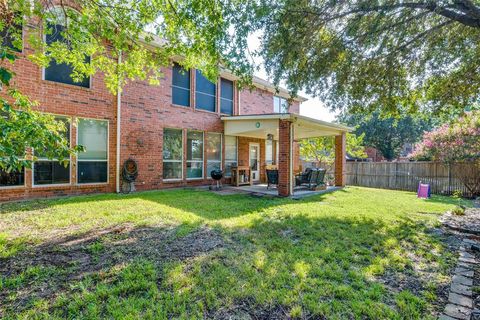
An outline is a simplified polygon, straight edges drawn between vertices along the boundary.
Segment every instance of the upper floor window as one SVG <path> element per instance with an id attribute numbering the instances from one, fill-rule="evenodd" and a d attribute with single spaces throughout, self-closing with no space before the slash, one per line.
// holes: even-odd
<path id="1" fill-rule="evenodd" d="M 289 105 L 286 99 L 281 97 L 275 96 L 274 97 L 274 113 L 288 113 L 289 107 Z"/>
<path id="2" fill-rule="evenodd" d="M 44 73 L 44 79 L 56 82 L 68 84 L 88 88 L 90 87 L 90 77 L 85 77 L 80 81 L 74 81 L 71 76 L 73 72 L 73 67 L 65 63 L 57 63 L 54 59 L 50 61 L 49 66 L 45 68 Z M 67 42 L 63 35 L 64 29 L 65 29 L 63 25 L 58 24 L 54 25 L 50 24 L 48 26 L 51 32 L 45 35 L 45 40 L 48 45 L 50 45 L 55 42 Z M 91 57 L 86 57 L 86 63 L 89 63 Z"/>
<path id="3" fill-rule="evenodd" d="M 216 111 L 216 85 L 203 76 L 199 70 L 196 70 L 195 95 L 195 107 L 198 109 L 214 112 Z"/>
<path id="4" fill-rule="evenodd" d="M 221 78 L 221 94 L 220 105 L 221 113 L 229 115 L 233 115 L 233 111 L 234 87 L 234 82 L 229 80 Z"/>
<path id="5" fill-rule="evenodd" d="M 174 64 L 172 71 L 172 103 L 176 105 L 190 107 L 190 71 L 183 69 L 179 64 Z"/>
<path id="6" fill-rule="evenodd" d="M 4 25 L 2 30 L 0 30 L 1 43 L 3 47 L 8 47 L 13 50 L 18 52 L 22 52 L 23 42 L 23 36 L 22 23 L 15 21 L 8 26 Z M 15 20 L 19 17 L 16 15 Z"/>

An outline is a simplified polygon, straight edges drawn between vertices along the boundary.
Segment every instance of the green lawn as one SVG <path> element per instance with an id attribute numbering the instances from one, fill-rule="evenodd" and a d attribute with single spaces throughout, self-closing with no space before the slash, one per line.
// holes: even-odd
<path id="1" fill-rule="evenodd" d="M 157 319 L 186 318 L 245 319 L 265 318 L 390 319 L 423 319 L 433 316 L 439 308 L 439 293 L 448 282 L 448 273 L 455 256 L 445 248 L 442 234 L 434 231 L 438 215 L 453 207 L 459 200 L 436 196 L 429 200 L 419 200 L 413 193 L 351 187 L 340 191 L 301 200 L 257 198 L 245 195 L 220 196 L 206 191 L 190 190 L 173 190 L 137 193 L 128 196 L 111 194 L 0 205 L 0 318 L 146 318 Z"/>

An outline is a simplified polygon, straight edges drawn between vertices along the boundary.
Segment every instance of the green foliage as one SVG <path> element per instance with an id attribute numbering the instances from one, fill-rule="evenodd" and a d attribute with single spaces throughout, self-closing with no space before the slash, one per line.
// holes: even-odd
<path id="1" fill-rule="evenodd" d="M 414 143 L 420 139 L 422 133 L 430 128 L 430 120 L 426 120 L 416 115 L 412 115 L 404 114 L 399 117 L 383 117 L 379 111 L 376 111 L 370 115 L 365 115 L 355 114 L 351 115 L 347 114 L 340 116 L 340 121 L 356 128 L 354 132 L 359 135 L 364 135 L 364 145 L 373 147 L 380 151 L 387 160 L 391 160 L 395 158 L 399 155 L 401 149 L 405 143 Z"/>
<path id="2" fill-rule="evenodd" d="M 451 114 L 452 110 L 463 111 L 465 107 L 477 101 L 480 88 L 480 41 L 479 1 L 400 1 L 384 0 L 336 1 L 282 0 L 273 2 L 261 2 L 265 5 L 258 10 L 263 32 L 259 54 L 264 59 L 267 72 L 273 76 L 276 83 L 284 82 L 294 92 L 304 89 L 310 94 L 317 95 L 333 109 L 344 109 L 357 113 L 369 113 L 379 109 L 388 114 L 394 115 L 417 110 Z"/>
<path id="3" fill-rule="evenodd" d="M 333 163 L 335 156 L 335 152 L 334 137 L 319 137 L 304 139 L 300 142 L 300 155 L 306 160 L 329 164 Z M 353 158 L 366 158 L 367 156 L 364 149 L 364 138 L 365 134 L 357 135 L 351 133 L 347 133 L 346 138 L 346 151 L 347 155 Z"/>

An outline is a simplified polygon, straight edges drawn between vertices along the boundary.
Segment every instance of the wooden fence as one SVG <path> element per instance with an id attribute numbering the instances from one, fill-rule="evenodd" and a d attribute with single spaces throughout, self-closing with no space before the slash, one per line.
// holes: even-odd
<path id="1" fill-rule="evenodd" d="M 347 162 L 346 171 L 347 185 L 353 185 L 380 188 L 413 191 L 417 191 L 419 181 L 430 184 L 432 193 L 437 194 L 451 194 L 455 192 L 462 192 L 463 196 L 468 197 L 473 197 L 472 187 L 467 188 L 462 181 L 466 177 L 471 180 L 469 184 L 478 186 L 480 183 L 480 177 L 479 168 L 473 164 L 458 164 L 446 165 L 442 163 L 434 162 Z"/>

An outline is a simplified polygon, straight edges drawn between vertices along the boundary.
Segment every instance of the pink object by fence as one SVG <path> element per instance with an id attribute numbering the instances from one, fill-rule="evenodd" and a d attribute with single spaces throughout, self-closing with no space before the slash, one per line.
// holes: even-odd
<path id="1" fill-rule="evenodd" d="M 417 197 L 420 198 L 430 198 L 430 184 L 422 184 L 420 181 L 418 188 Z"/>

